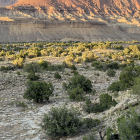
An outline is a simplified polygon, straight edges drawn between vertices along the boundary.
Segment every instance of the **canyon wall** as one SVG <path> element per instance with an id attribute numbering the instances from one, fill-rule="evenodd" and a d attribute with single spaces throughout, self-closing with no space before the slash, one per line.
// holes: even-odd
<path id="1" fill-rule="evenodd" d="M 139 35 L 130 33 L 116 29 L 115 28 L 110 26 L 110 27 L 105 24 L 101 24 L 81 23 L 67 23 L 51 24 L 50 26 L 50 23 L 46 24 L 47 23 L 22 23 L 14 22 L 16 23 L 10 22 L 1 22 L 0 25 L 0 42 L 21 42 L 40 41 L 59 41 L 64 40 L 62 41 L 67 41 L 67 39 L 71 40 L 88 41 L 108 41 L 106 40 L 113 41 L 125 40 L 124 41 L 140 40 L 140 36 Z"/>
<path id="2" fill-rule="evenodd" d="M 73 40 L 88 41 L 108 41 L 106 40 L 115 41 L 122 40 L 126 41 L 130 40 L 140 40 L 140 4 L 139 0 L 77 0 L 29 0 L 19 0 L 16 2 L 13 0 L 5 0 L 5 3 L 7 2 L 7 5 L 13 2 L 14 4 L 10 6 L 4 7 L 0 7 L 0 42 L 19 42 L 42 41 L 59 41 L 63 40 L 64 41 L 69 39 Z M 0 0 L 0 3 L 4 2 L 3 0 Z"/>

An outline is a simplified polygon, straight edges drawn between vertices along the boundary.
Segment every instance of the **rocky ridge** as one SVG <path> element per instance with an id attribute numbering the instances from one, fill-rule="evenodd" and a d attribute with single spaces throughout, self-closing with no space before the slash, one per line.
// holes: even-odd
<path id="1" fill-rule="evenodd" d="M 139 33 L 140 35 L 140 19 L 139 15 L 140 3 L 138 0 L 133 1 L 123 0 L 119 1 L 105 0 L 106 1 L 98 0 L 92 0 L 88 1 L 84 0 L 75 1 L 61 0 L 54 1 L 55 0 L 20 0 L 13 5 L 5 7 L 0 7 L 0 31 L 4 34 L 0 36 L 0 42 L 18 42 L 41 41 L 65 41 L 69 40 L 86 41 L 108 41 L 106 40 L 114 41 L 123 40 L 125 41 L 140 40 Z"/>

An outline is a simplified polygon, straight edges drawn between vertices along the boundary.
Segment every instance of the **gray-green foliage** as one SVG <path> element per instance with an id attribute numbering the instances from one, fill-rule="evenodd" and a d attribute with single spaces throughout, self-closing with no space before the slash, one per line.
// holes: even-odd
<path id="1" fill-rule="evenodd" d="M 113 99 L 112 100 L 112 96 L 111 96 L 107 93 L 105 94 L 101 94 L 99 97 L 99 101 L 101 102 L 97 103 L 92 103 L 88 98 L 86 101 L 85 105 L 83 107 L 84 110 L 89 113 L 92 112 L 94 112 L 95 113 L 104 111 L 112 106 L 114 106 L 118 103 Z"/>
<path id="2" fill-rule="evenodd" d="M 69 95 L 69 98 L 75 101 L 81 101 L 85 98 L 83 96 L 84 90 L 82 88 L 78 87 L 76 88 L 75 88 L 71 90 L 68 91 Z"/>
<path id="3" fill-rule="evenodd" d="M 107 138 L 107 140 L 111 140 L 110 139 L 112 135 L 113 130 L 109 127 L 108 128 L 106 132 Z"/>
<path id="4" fill-rule="evenodd" d="M 140 77 L 136 77 L 138 78 L 135 78 L 134 85 L 132 88 L 132 93 L 138 95 L 140 95 Z"/>
<path id="5" fill-rule="evenodd" d="M 107 72 L 107 75 L 110 77 L 114 77 L 116 73 L 116 71 L 111 69 L 110 68 Z"/>
<path id="6" fill-rule="evenodd" d="M 39 75 L 36 75 L 33 71 L 31 72 L 27 75 L 27 79 L 32 80 L 34 81 L 39 79 Z"/>
<path id="7" fill-rule="evenodd" d="M 69 84 L 68 85 L 65 83 L 63 83 L 63 89 L 67 90 L 69 95 L 69 98 L 76 101 L 80 101 L 84 100 L 84 98 L 83 94 L 89 92 L 93 91 L 92 90 L 92 86 L 91 81 L 82 75 L 77 74 L 75 75 L 69 80 Z"/>
<path id="8" fill-rule="evenodd" d="M 57 72 L 55 72 L 54 77 L 54 78 L 59 79 L 61 79 L 61 75 Z"/>
<path id="9" fill-rule="evenodd" d="M 84 122 L 86 128 L 89 129 L 90 129 L 100 124 L 100 120 L 96 119 L 89 118 L 85 118 L 83 122 Z"/>
<path id="10" fill-rule="evenodd" d="M 126 114 L 128 115 L 124 115 L 117 119 L 117 123 L 119 134 L 120 139 L 123 140 L 139 140 L 140 138 L 140 118 L 136 112 L 132 109 L 131 110 L 131 111 Z"/>
<path id="11" fill-rule="evenodd" d="M 73 107 L 69 109 L 64 106 L 65 107 L 53 108 L 51 109 L 48 114 L 44 114 L 44 117 L 42 121 L 42 126 L 41 124 L 42 129 L 46 131 L 46 132 L 50 137 L 63 136 L 71 135 L 77 133 L 79 131 L 83 124 L 80 118 L 79 119 L 80 112 L 78 110 L 73 108 Z"/>
<path id="12" fill-rule="evenodd" d="M 41 103 L 44 101 L 48 101 L 50 96 L 53 92 L 54 88 L 53 89 L 53 84 L 50 82 L 47 83 L 43 81 L 44 82 L 34 81 L 36 82 L 28 81 L 27 84 L 27 89 L 24 94 L 23 96 L 25 99 L 32 100 L 33 98 L 34 102 Z"/>
<path id="13" fill-rule="evenodd" d="M 115 82 L 112 83 L 108 88 L 109 91 L 119 91 L 124 90 L 128 88 L 130 88 L 135 85 L 135 78 L 137 78 L 140 74 L 140 66 L 127 66 L 129 67 L 125 67 L 120 74 L 119 79 L 119 81 Z"/>
<path id="14" fill-rule="evenodd" d="M 78 87 L 81 88 L 86 92 L 91 92 L 92 90 L 92 86 L 91 81 L 82 75 L 78 74 L 76 75 L 75 75 L 71 78 L 69 83 L 67 87 L 67 88 L 71 90 Z"/>
<path id="15" fill-rule="evenodd" d="M 40 72 L 42 68 L 41 67 L 38 63 L 32 62 L 34 63 L 26 64 L 23 68 L 23 70 L 26 72 L 35 72 L 33 73 L 37 72 Z"/>

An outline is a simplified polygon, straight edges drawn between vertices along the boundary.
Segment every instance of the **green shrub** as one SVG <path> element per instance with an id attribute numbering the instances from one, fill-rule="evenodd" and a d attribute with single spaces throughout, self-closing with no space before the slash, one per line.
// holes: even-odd
<path id="1" fill-rule="evenodd" d="M 117 72 L 111 69 L 110 68 L 107 72 L 107 75 L 110 77 L 114 77 L 116 73 Z"/>
<path id="2" fill-rule="evenodd" d="M 23 70 L 26 72 L 30 72 L 28 73 L 33 72 L 35 73 L 36 72 L 40 72 L 41 71 L 41 67 L 38 63 L 32 62 L 34 63 L 26 64 L 23 68 Z"/>
<path id="3" fill-rule="evenodd" d="M 55 71 L 54 78 L 59 79 L 61 79 L 61 74 L 60 76 L 58 72 L 56 72 Z"/>
<path id="4" fill-rule="evenodd" d="M 95 58 L 91 59 L 90 60 L 87 56 L 85 59 L 85 62 L 90 62 L 97 61 Z"/>
<path id="5" fill-rule="evenodd" d="M 50 66 L 50 63 L 46 61 L 41 60 L 40 59 L 39 64 L 43 69 L 47 69 L 48 67 L 49 64 Z"/>
<path id="6" fill-rule="evenodd" d="M 34 81 L 39 79 L 39 76 L 37 74 L 36 76 L 34 72 L 30 72 L 27 76 L 27 79 L 31 80 L 35 80 Z"/>
<path id="7" fill-rule="evenodd" d="M 103 63 L 96 61 L 92 63 L 92 66 L 99 70 L 103 70 L 106 71 L 108 69 L 119 69 L 119 64 L 115 62 L 111 62 L 111 63 L 107 61 L 106 63 L 101 62 Z"/>
<path id="8" fill-rule="evenodd" d="M 123 46 L 113 46 L 113 48 L 115 48 L 117 50 L 123 50 L 124 49 Z"/>
<path id="9" fill-rule="evenodd" d="M 52 94 L 54 89 L 52 83 L 48 82 L 50 83 L 35 81 L 36 82 L 28 81 L 27 84 L 27 89 L 23 96 L 25 99 L 32 100 L 33 98 L 34 102 L 41 103 L 45 100 L 46 101 L 50 100 L 49 99 L 49 96 Z"/>
<path id="10" fill-rule="evenodd" d="M 17 100 L 10 103 L 13 105 L 16 105 L 18 107 L 27 107 L 27 106 L 22 100 L 22 102 Z"/>
<path id="11" fill-rule="evenodd" d="M 74 75 L 70 80 L 69 84 L 68 85 L 68 89 L 71 90 L 78 87 L 81 88 L 86 92 L 91 92 L 92 90 L 92 86 L 91 81 L 82 75 L 76 74 L 78 75 Z"/>
<path id="12" fill-rule="evenodd" d="M 107 140 L 120 140 L 119 137 L 119 135 L 117 134 L 113 134 L 113 131 L 109 126 L 106 132 Z"/>
<path id="13" fill-rule="evenodd" d="M 84 100 L 83 94 L 84 92 L 85 91 L 81 88 L 77 87 L 73 89 L 68 91 L 69 95 L 69 99 L 76 101 L 80 101 Z"/>
<path id="14" fill-rule="evenodd" d="M 47 69 L 44 70 L 51 71 L 63 71 L 64 70 L 64 66 L 62 65 L 48 65 Z"/>
<path id="15" fill-rule="evenodd" d="M 100 76 L 100 74 L 98 73 L 96 73 L 93 75 Z"/>
<path id="16" fill-rule="evenodd" d="M 73 73 L 75 75 L 80 74 L 76 71 L 74 70 L 70 72 Z"/>
<path id="17" fill-rule="evenodd" d="M 95 67 L 99 65 L 101 63 L 97 61 L 96 61 L 92 63 L 92 66 Z"/>
<path id="18" fill-rule="evenodd" d="M 140 138 L 140 128 L 139 124 L 140 122 L 140 118 L 137 113 L 133 110 L 129 111 L 126 115 L 124 115 L 117 119 L 117 125 L 120 139 L 123 140 L 139 140 Z"/>
<path id="19" fill-rule="evenodd" d="M 77 70 L 76 66 L 75 65 L 71 65 L 70 68 L 72 70 Z"/>
<path id="20" fill-rule="evenodd" d="M 107 94 L 101 94 L 99 97 L 100 103 L 105 110 L 109 108 L 109 107 L 113 105 L 114 106 L 116 106 L 117 102 L 114 100 L 112 100 L 112 96 L 110 96 L 110 95 L 106 93 Z"/>
<path id="21" fill-rule="evenodd" d="M 53 108 L 51 110 L 48 114 L 44 114 L 44 119 L 43 117 L 42 125 L 41 125 L 43 130 L 45 130 L 48 135 L 52 137 L 60 136 L 64 136 L 76 134 L 79 131 L 83 124 L 79 117 L 80 114 L 79 111 L 73 108 L 68 109 L 64 106 L 65 107 Z"/>
<path id="22" fill-rule="evenodd" d="M 119 69 L 119 64 L 116 62 L 112 62 L 108 64 L 107 63 L 107 68 L 112 69 Z"/>
<path id="23" fill-rule="evenodd" d="M 62 85 L 63 90 L 67 90 L 67 85 L 64 81 Z"/>
<path id="24" fill-rule="evenodd" d="M 6 66 L 1 66 L 0 71 L 6 72 L 10 70 L 14 70 L 14 67 L 9 66 L 5 67 Z"/>
<path id="25" fill-rule="evenodd" d="M 113 82 L 108 88 L 109 91 L 118 91 L 125 90 L 125 89 L 133 87 L 135 84 L 135 80 L 140 74 L 140 66 L 127 66 L 129 67 L 125 67 L 120 74 L 119 79 L 121 81 Z"/>
<path id="26" fill-rule="evenodd" d="M 112 134 L 108 140 L 120 140 L 119 135 L 117 134 Z"/>
<path id="27" fill-rule="evenodd" d="M 17 75 L 21 75 L 19 71 L 17 71 Z"/>
<path id="28" fill-rule="evenodd" d="M 97 61 L 94 61 L 91 66 L 92 66 L 99 70 L 103 70 L 104 68 L 103 64 Z"/>
<path id="29" fill-rule="evenodd" d="M 136 67 L 131 66 L 127 66 L 129 67 L 124 68 L 122 72 L 120 73 L 120 77 L 119 78 L 122 83 L 124 83 L 125 87 L 125 88 L 129 88 L 134 85 L 134 82 L 135 78 L 139 76 L 140 74 L 140 66 L 134 66 Z"/>
<path id="30" fill-rule="evenodd" d="M 83 122 L 86 126 L 86 128 L 92 129 L 91 128 L 95 127 L 100 124 L 100 120 L 96 119 L 89 118 L 85 118 Z"/>
<path id="31" fill-rule="evenodd" d="M 135 78 L 134 82 L 134 86 L 132 88 L 132 93 L 136 95 L 140 95 L 140 76 L 136 78 Z"/>
<path id="32" fill-rule="evenodd" d="M 97 113 L 98 112 L 102 112 L 102 109 L 99 103 L 97 103 L 93 104 L 89 99 L 86 99 L 86 102 L 84 106 L 83 105 L 83 110 L 89 113 L 93 112 Z"/>
<path id="33" fill-rule="evenodd" d="M 107 94 L 101 94 L 99 97 L 99 101 L 101 102 L 97 103 L 92 103 L 88 98 L 86 101 L 85 105 L 83 107 L 84 110 L 89 113 L 94 112 L 95 113 L 104 111 L 112 106 L 114 106 L 118 103 L 113 99 L 112 101 L 112 96 L 110 96 L 110 95 L 106 93 Z"/>
<path id="34" fill-rule="evenodd" d="M 122 69 L 123 69 L 128 66 L 127 65 L 127 64 L 121 64 L 118 66 Z"/>
<path id="35" fill-rule="evenodd" d="M 115 82 L 114 82 L 106 89 L 109 91 L 114 91 L 112 92 L 116 91 L 120 91 L 125 89 L 125 87 L 123 83 L 119 81 Z"/>

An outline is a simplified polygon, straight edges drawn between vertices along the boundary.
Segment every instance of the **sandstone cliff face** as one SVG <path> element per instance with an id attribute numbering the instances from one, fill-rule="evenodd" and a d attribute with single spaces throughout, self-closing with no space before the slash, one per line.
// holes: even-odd
<path id="1" fill-rule="evenodd" d="M 5 7 L 0 7 L 0 30 L 2 34 L 0 36 L 0 41 L 5 42 L 18 42 L 22 41 L 26 42 L 33 41 L 40 41 L 65 40 L 66 37 L 72 39 L 76 38 L 83 41 L 89 41 L 124 40 L 126 41 L 131 40 L 140 40 L 140 1 L 138 0 L 29 0 L 20 0 L 11 6 Z"/>
<path id="2" fill-rule="evenodd" d="M 40 41 L 62 41 L 60 40 L 66 41 L 67 39 L 71 40 L 90 41 L 108 41 L 106 40 L 115 41 L 122 40 L 126 41 L 131 40 L 140 40 L 140 36 L 134 34 L 126 33 L 122 31 L 116 29 L 112 27 L 108 27 L 107 25 L 103 24 L 94 24 L 86 23 L 88 24 L 78 23 L 62 23 L 56 24 L 36 23 L 29 23 L 5 22 L 1 22 L 0 27 L 0 33 L 1 31 L 0 37 L 0 41 L 3 42 L 21 42 Z"/>
<path id="3" fill-rule="evenodd" d="M 106 15 L 110 15 L 133 16 L 139 16 L 140 5 L 140 1 L 138 0 L 77 0 L 38 0 L 20 0 L 14 5 L 15 7 L 20 6 L 34 6 L 47 7 L 47 13 L 53 13 L 56 11 L 62 12 L 65 13 L 89 14 L 91 13 L 95 15 L 100 14 Z"/>

